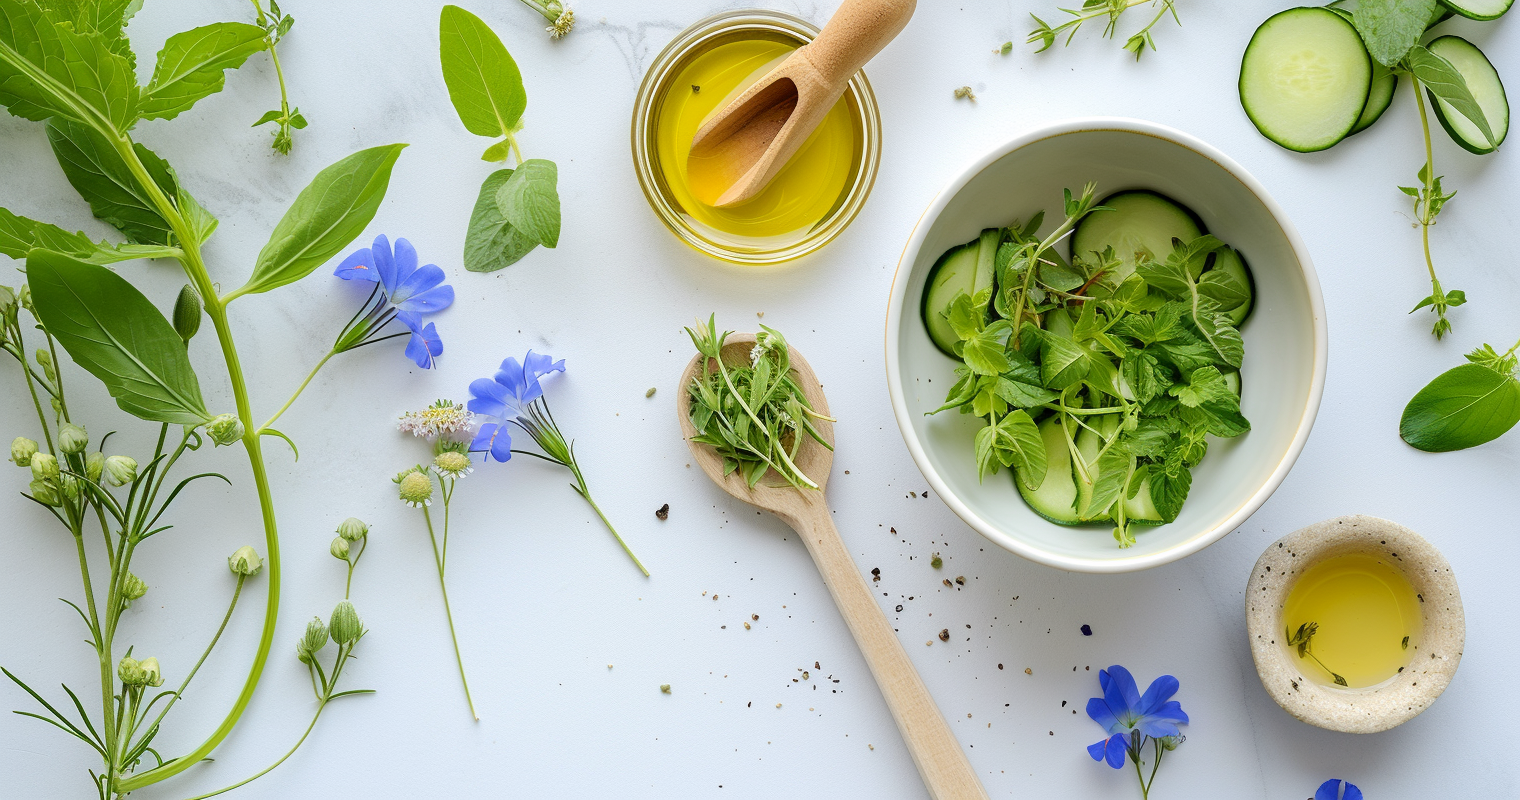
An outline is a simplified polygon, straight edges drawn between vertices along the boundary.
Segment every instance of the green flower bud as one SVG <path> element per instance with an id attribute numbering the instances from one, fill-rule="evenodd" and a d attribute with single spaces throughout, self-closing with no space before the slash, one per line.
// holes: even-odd
<path id="1" fill-rule="evenodd" d="M 117 673 L 123 685 L 127 687 L 134 687 L 144 685 L 147 676 L 139 661 L 129 656 L 124 656 L 119 663 Z"/>
<path id="2" fill-rule="evenodd" d="M 105 458 L 104 463 L 104 475 L 107 482 L 114 486 L 123 486 L 135 480 L 137 476 L 138 463 L 132 457 L 121 455 L 113 455 Z"/>
<path id="3" fill-rule="evenodd" d="M 154 657 L 150 657 L 140 662 L 140 668 L 144 674 L 144 685 L 152 687 L 162 686 L 163 680 L 158 660 Z"/>
<path id="4" fill-rule="evenodd" d="M 77 479 L 72 475 L 62 475 L 60 478 L 61 488 L 64 496 L 71 500 L 77 500 L 80 492 L 79 483 Z"/>
<path id="5" fill-rule="evenodd" d="M 340 645 L 353 644 L 364 632 L 363 625 L 351 601 L 343 600 L 336 606 L 330 618 L 329 627 L 332 640 Z"/>
<path id="6" fill-rule="evenodd" d="M 17 305 L 17 300 L 14 291 L 8 287 L 0 285 L 0 314 L 4 314 L 13 311 Z"/>
<path id="7" fill-rule="evenodd" d="M 35 307 L 32 300 L 32 295 L 28 284 L 23 284 L 20 288 L 18 295 L 18 301 L 22 307 L 35 316 Z"/>
<path id="8" fill-rule="evenodd" d="M 50 370 L 53 365 L 51 354 L 47 349 L 39 348 L 35 354 L 35 359 L 38 364 L 46 370 Z"/>
<path id="9" fill-rule="evenodd" d="M 452 478 L 456 479 L 468 475 L 472 471 L 471 460 L 466 454 L 450 451 L 438 453 L 434 460 L 434 466 L 442 477 Z"/>
<path id="10" fill-rule="evenodd" d="M 59 448 L 63 453 L 74 454 L 83 452 L 89 443 L 89 436 L 84 428 L 74 424 L 65 422 L 59 426 L 58 436 Z"/>
<path id="11" fill-rule="evenodd" d="M 424 507 L 430 504 L 433 491 L 433 485 L 431 479 L 426 473 L 414 470 L 403 475 L 399 481 L 399 498 L 404 502 L 413 507 Z"/>
<path id="12" fill-rule="evenodd" d="M 58 488 L 51 483 L 34 480 L 29 484 L 29 492 L 34 499 L 48 506 L 57 507 L 62 505 L 61 498 Z"/>
<path id="13" fill-rule="evenodd" d="M 37 452 L 31 457 L 30 465 L 34 481 L 42 481 L 55 482 L 59 478 L 60 472 L 56 457 L 50 454 Z"/>
<path id="14" fill-rule="evenodd" d="M 233 444 L 242 438 L 245 430 L 242 422 L 235 414 L 227 413 L 214 418 L 207 424 L 206 431 L 216 446 L 225 446 Z"/>
<path id="15" fill-rule="evenodd" d="M 330 546 L 330 552 L 332 556 L 340 560 L 347 561 L 349 557 L 350 548 L 348 540 L 340 536 L 334 539 Z"/>
<path id="16" fill-rule="evenodd" d="M 234 574 L 246 576 L 252 576 L 259 572 L 263 563 L 262 559 L 251 546 L 245 545 L 237 550 L 228 560 L 229 567 Z"/>
<path id="17" fill-rule="evenodd" d="M 344 520 L 338 527 L 336 531 L 340 537 L 350 542 L 357 541 L 367 535 L 368 527 L 363 521 L 353 517 Z"/>
<path id="18" fill-rule="evenodd" d="M 186 284 L 177 297 L 172 316 L 173 326 L 181 339 L 187 342 L 197 333 L 200 326 L 203 308 L 201 298 L 192 285 Z"/>
<path id="19" fill-rule="evenodd" d="M 149 588 L 147 584 L 136 576 L 128 572 L 123 582 L 121 593 L 124 599 L 124 605 L 130 607 L 131 602 L 136 600 L 145 595 Z"/>
<path id="20" fill-rule="evenodd" d="M 33 456 L 38 453 L 39 447 L 37 441 L 24 437 L 16 437 L 11 444 L 10 460 L 20 467 L 29 467 Z"/>
<path id="21" fill-rule="evenodd" d="M 106 459 L 103 453 L 97 451 L 89 453 L 86 459 L 86 476 L 93 483 L 99 483 L 103 474 Z"/>
<path id="22" fill-rule="evenodd" d="M 320 618 L 314 617 L 308 624 L 306 631 L 302 638 L 298 643 L 297 650 L 298 659 L 304 664 L 309 664 L 315 659 L 315 654 L 328 644 L 329 631 Z"/>

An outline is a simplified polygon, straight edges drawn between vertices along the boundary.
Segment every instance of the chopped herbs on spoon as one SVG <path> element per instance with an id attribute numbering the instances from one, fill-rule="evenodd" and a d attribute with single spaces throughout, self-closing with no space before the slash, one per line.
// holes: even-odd
<path id="1" fill-rule="evenodd" d="M 796 458 L 807 438 L 833 450 L 814 425 L 814 420 L 835 421 L 814 411 L 793 377 L 788 345 L 781 333 L 762 325 L 746 364 L 727 363 L 721 354 L 731 330 L 718 334 L 713 314 L 706 326 L 685 329 L 697 349 L 705 358 L 705 370 L 686 388 L 692 400 L 690 418 L 698 433 L 691 441 L 711 445 L 722 455 L 726 474 L 738 471 L 752 488 L 770 471 L 795 488 L 818 489 L 818 485 L 796 465 Z"/>

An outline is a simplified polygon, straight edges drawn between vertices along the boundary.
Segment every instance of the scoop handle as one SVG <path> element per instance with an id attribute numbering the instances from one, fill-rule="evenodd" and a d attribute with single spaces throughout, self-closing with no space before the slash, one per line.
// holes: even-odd
<path id="1" fill-rule="evenodd" d="M 932 800 L 988 800 L 986 793 L 969 762 L 845 546 L 819 493 L 819 497 L 787 516 L 804 541 L 859 648 L 891 712 Z"/>
<path id="2" fill-rule="evenodd" d="M 807 46 L 810 60 L 827 84 L 841 86 L 848 80 L 904 28 L 916 8 L 916 0 L 845 0 L 812 43 Z"/>

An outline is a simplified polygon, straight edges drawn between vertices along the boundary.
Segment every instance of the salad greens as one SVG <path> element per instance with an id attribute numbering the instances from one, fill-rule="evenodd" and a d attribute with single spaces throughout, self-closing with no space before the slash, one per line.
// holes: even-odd
<path id="1" fill-rule="evenodd" d="M 561 217 L 557 185 L 557 167 L 551 160 L 523 159 L 515 136 L 522 128 L 527 99 L 519 68 L 499 38 L 478 16 L 452 4 L 443 8 L 440 19 L 440 54 L 443 74 L 452 104 L 465 128 L 475 135 L 501 138 L 483 153 L 482 160 L 500 162 L 513 158 L 517 168 L 499 170 L 486 178 L 470 218 L 464 253 L 466 270 L 489 273 L 512 265 L 540 244 L 553 249 L 559 240 Z"/>
<path id="2" fill-rule="evenodd" d="M 1520 422 L 1520 381 L 1516 380 L 1518 342 L 1501 355 L 1488 343 L 1466 355 L 1469 362 L 1441 374 L 1412 398 L 1404 410 L 1400 424 L 1400 436 L 1409 444 L 1423 451 L 1442 452 L 1473 447 L 1498 438 Z"/>
<path id="3" fill-rule="evenodd" d="M 1235 437 L 1251 428 L 1241 412 L 1237 372 L 1244 358 L 1244 343 L 1228 312 L 1250 301 L 1251 287 L 1216 263 L 1228 246 L 1210 234 L 1185 242 L 1173 239 L 1171 252 L 1157 259 L 1145 250 L 1117 255 L 1111 245 L 1102 252 L 1077 253 L 1069 264 L 1051 249 L 1086 217 L 1115 212 L 1094 202 L 1095 187 L 1089 184 L 1079 198 L 1066 193 L 1064 221 L 1046 238 L 1036 237 L 1044 215 L 999 230 L 994 285 L 955 295 L 946 314 L 956 336 L 957 380 L 937 413 L 952 409 L 987 420 L 975 438 L 975 457 L 981 478 L 1011 467 L 1020 492 L 1038 514 L 1063 525 L 1113 521 L 1113 536 L 1122 548 L 1136 543 L 1132 525 L 1174 521 L 1190 489 L 1191 471 L 1207 452 L 1207 436 Z M 1125 258 L 1133 260 L 1135 272 L 1124 276 Z"/>
<path id="4" fill-rule="evenodd" d="M 1134 54 L 1138 61 L 1147 47 L 1153 51 L 1158 50 L 1150 30 L 1168 14 L 1180 25 L 1174 0 L 1084 0 L 1080 9 L 1059 9 L 1072 18 L 1053 27 L 1036 15 L 1031 14 L 1038 26 L 1027 35 L 1026 43 L 1041 43 L 1036 52 L 1043 52 L 1052 47 L 1060 34 L 1066 34 L 1064 45 L 1069 45 L 1080 27 L 1086 22 L 1101 17 L 1107 17 L 1102 36 L 1106 38 L 1114 38 L 1120 17 L 1131 8 L 1148 3 L 1153 7 L 1159 7 L 1151 20 L 1140 30 L 1129 37 L 1122 48 Z M 1011 47 L 1011 42 L 1004 45 L 1001 51 L 1006 53 Z"/>
<path id="5" fill-rule="evenodd" d="M 246 286 L 224 295 L 220 288 L 236 275 L 211 272 L 203 247 L 219 223 L 165 160 L 134 139 L 134 127 L 143 119 L 171 120 L 224 87 L 224 73 L 267 46 L 291 25 L 278 11 L 259 25 L 215 23 L 168 37 L 146 87 L 136 84 L 136 60 L 124 28 L 142 2 L 129 0 L 70 3 L 0 0 L 0 104 L 17 117 L 42 123 L 66 179 L 99 217 L 127 240 L 105 243 L 0 209 L 0 254 L 25 263 L 26 285 L 0 288 L 0 347 L 19 367 L 19 381 L 36 410 L 40 443 L 23 435 L 11 441 L 11 461 L 31 472 L 25 496 L 47 510 L 72 536 L 80 570 L 82 602 L 65 601 L 79 612 L 98 673 L 98 704 L 93 713 L 69 687 L 72 711 L 63 712 L 8 672 L 48 714 L 32 714 L 87 744 L 102 760 L 90 777 L 102 800 L 113 800 L 172 777 L 207 759 L 234 729 L 251 701 L 271 652 L 281 597 L 281 558 L 273 495 L 262 448 L 263 436 L 288 437 L 254 421 L 249 389 L 227 310 L 233 300 L 300 280 L 337 253 L 371 221 L 385 193 L 400 143 L 363 150 L 321 171 L 278 225 Z M 201 743 L 167 759 L 154 747 L 161 725 L 222 635 L 218 628 L 196 666 L 185 671 L 122 651 L 121 612 L 149 589 L 130 569 L 141 545 L 171 528 L 164 514 L 190 483 L 215 473 L 197 473 L 167 486 L 172 472 L 208 441 L 215 446 L 241 445 L 246 452 L 265 534 L 268 588 L 260 637 L 245 679 L 231 707 Z M 106 435 L 93 440 L 69 407 L 80 387 L 65 392 L 60 350 L 100 381 L 125 412 L 155 425 L 157 445 L 143 462 L 122 453 L 106 455 Z M 104 265 L 144 258 L 176 261 L 190 284 L 179 292 L 172 324 L 149 297 Z M 209 406 L 186 343 L 200 330 L 201 314 L 210 320 L 234 411 L 218 413 Z M 245 546 L 228 561 L 234 580 L 229 618 L 246 579 L 261 571 L 265 560 Z M 186 674 L 178 689 L 152 693 L 170 671 Z M 34 326 L 46 346 L 31 351 L 26 337 Z M 293 109 L 284 122 L 297 128 Z"/>

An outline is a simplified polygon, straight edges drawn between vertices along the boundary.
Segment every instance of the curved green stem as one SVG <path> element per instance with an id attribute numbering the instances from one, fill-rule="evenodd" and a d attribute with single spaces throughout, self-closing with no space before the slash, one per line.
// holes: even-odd
<path id="1" fill-rule="evenodd" d="M 233 595 L 228 609 L 218 629 L 202 655 L 149 728 L 150 732 L 158 726 L 176 702 L 182 698 L 184 692 L 195 675 L 209 656 L 229 622 L 240 596 L 247 575 L 238 574 Z"/>
<path id="2" fill-rule="evenodd" d="M 597 514 L 614 538 L 643 574 L 646 578 L 650 576 L 649 572 L 614 528 L 612 524 L 591 497 L 585 481 L 577 465 L 572 462 L 569 466 L 577 482 L 576 490 Z"/>
<path id="3" fill-rule="evenodd" d="M 307 386 L 327 362 L 338 351 L 334 350 L 329 352 L 321 358 L 283 406 L 260 427 L 258 431 L 262 432 L 270 428 L 279 418 L 299 397 Z"/>
<path id="4" fill-rule="evenodd" d="M 475 720 L 480 720 L 475 708 L 470 693 L 453 621 L 444 576 L 444 564 L 428 508 L 424 506 L 423 511 L 431 541 L 439 578 L 450 633 L 464 691 L 470 711 Z"/>
<path id="5" fill-rule="evenodd" d="M 234 784 L 222 788 L 215 791 L 190 798 L 190 800 L 201 800 L 222 794 L 247 784 L 265 775 L 279 766 L 292 755 L 306 740 L 320 717 L 328 701 L 324 699 L 320 703 L 310 723 L 296 743 L 282 756 L 268 767 L 252 776 Z"/>

